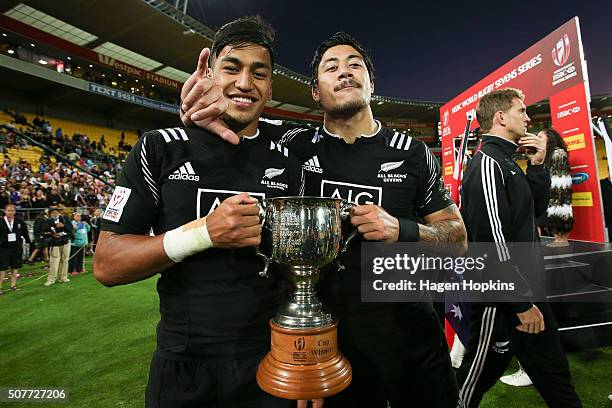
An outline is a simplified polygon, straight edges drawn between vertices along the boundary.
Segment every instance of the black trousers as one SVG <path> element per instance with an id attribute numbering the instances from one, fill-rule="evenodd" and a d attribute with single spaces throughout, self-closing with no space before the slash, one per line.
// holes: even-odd
<path id="1" fill-rule="evenodd" d="M 457 373 L 457 378 L 460 392 L 459 396 L 464 408 L 478 407 L 485 392 L 493 386 L 507 368 L 513 356 L 517 358 L 533 382 L 536 388 L 548 406 L 556 408 L 575 407 L 583 407 L 571 382 L 568 362 L 563 352 L 556 321 L 548 303 L 538 303 L 537 305 L 544 317 L 546 330 L 538 334 L 529 334 L 521 332 L 516 329 L 519 324 L 518 316 L 505 305 L 489 306 L 481 304 L 473 304 L 473 310 L 470 322 L 470 339 L 463 362 Z"/>
<path id="2" fill-rule="evenodd" d="M 83 272 L 83 268 L 84 256 L 85 247 L 71 246 L 71 250 L 69 264 L 69 273 L 74 272 Z"/>
<path id="3" fill-rule="evenodd" d="M 339 349 L 349 360 L 352 367 L 353 377 L 351 385 L 340 393 L 325 400 L 324 408 L 353 408 L 357 407 L 380 408 L 424 407 L 431 408 L 456 408 L 458 391 L 455 376 L 451 366 L 445 337 L 437 314 L 430 305 L 422 304 L 411 306 L 408 311 L 404 304 L 390 304 L 383 309 L 386 313 L 374 312 L 371 316 L 367 310 L 362 310 L 358 313 L 340 313 L 338 331 Z"/>
<path id="4" fill-rule="evenodd" d="M 256 382 L 256 373 L 258 365 L 264 355 L 228 361 L 211 359 L 195 359 L 166 352 L 158 349 L 153 356 L 151 364 L 145 398 L 145 408 L 292 408 L 296 407 L 296 402 L 275 397 L 266 393 L 260 389 Z"/>

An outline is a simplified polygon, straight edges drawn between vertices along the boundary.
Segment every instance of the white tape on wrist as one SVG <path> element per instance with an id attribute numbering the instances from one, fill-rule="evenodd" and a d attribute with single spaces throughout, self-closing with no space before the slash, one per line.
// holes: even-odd
<path id="1" fill-rule="evenodd" d="M 205 250 L 214 246 L 208 232 L 206 224 L 202 226 L 183 231 L 183 225 L 173 230 L 166 232 L 163 241 L 164 250 L 169 258 L 176 263 L 177 263 L 190 256 Z"/>

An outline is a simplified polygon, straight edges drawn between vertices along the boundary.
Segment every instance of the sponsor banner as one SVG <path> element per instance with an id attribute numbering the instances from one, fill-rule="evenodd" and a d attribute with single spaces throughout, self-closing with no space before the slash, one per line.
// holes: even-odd
<path id="1" fill-rule="evenodd" d="M 444 168 L 444 184 L 454 190 L 453 174 L 445 169 L 454 167 L 456 156 L 455 148 L 460 144 L 454 141 L 461 137 L 466 126 L 468 116 L 475 117 L 475 110 L 480 99 L 491 91 L 509 87 L 520 88 L 525 94 L 525 104 L 529 105 L 550 98 L 552 124 L 563 136 L 570 152 L 570 166 L 583 166 L 577 176 L 573 171 L 574 191 L 578 193 L 591 192 L 589 198 L 580 194 L 574 197 L 575 206 L 574 210 L 575 226 L 570 238 L 599 242 L 603 242 L 604 236 L 601 197 L 597 174 L 596 160 L 591 130 L 587 75 L 582 47 L 578 18 L 575 17 L 453 99 L 440 108 L 442 149 L 445 153 L 452 150 L 455 154 L 442 154 L 442 164 Z M 477 121 L 473 120 L 470 128 L 474 129 L 478 127 Z"/>
<path id="2" fill-rule="evenodd" d="M 14 32 L 42 43 L 50 45 L 71 55 L 79 57 L 94 63 L 99 63 L 125 73 L 132 76 L 148 80 L 160 85 L 170 88 L 180 90 L 182 86 L 182 83 L 136 67 L 107 56 L 98 53 L 94 51 L 80 46 L 13 19 L 4 15 L 0 15 L 0 26 L 4 27 Z"/>
<path id="3" fill-rule="evenodd" d="M 88 90 L 92 92 L 116 99 L 149 108 L 163 111 L 178 114 L 179 110 L 178 106 L 144 97 L 120 90 L 89 82 L 88 85 Z"/>
<path id="4" fill-rule="evenodd" d="M 552 126 L 560 133 L 567 145 L 569 154 L 569 163 L 572 170 L 573 192 L 574 227 L 569 237 L 573 239 L 604 242 L 603 217 L 598 172 L 595 150 L 595 146 L 591 128 L 590 114 L 585 85 L 581 83 L 549 97 L 552 122 Z"/>
<path id="5" fill-rule="evenodd" d="M 478 101 L 485 95 L 494 90 L 510 87 L 519 88 L 525 92 L 525 104 L 529 105 L 547 98 L 554 94 L 584 81 L 581 46 L 578 29 L 578 18 L 575 17 L 523 52 L 444 105 L 440 108 L 442 149 L 453 148 L 453 138 L 459 137 L 463 134 L 468 114 L 474 118 L 471 129 L 478 127 L 475 117 L 475 111 Z M 443 166 L 454 165 L 454 155 L 443 156 Z M 446 175 L 444 180 L 446 184 L 451 184 L 451 177 Z"/>

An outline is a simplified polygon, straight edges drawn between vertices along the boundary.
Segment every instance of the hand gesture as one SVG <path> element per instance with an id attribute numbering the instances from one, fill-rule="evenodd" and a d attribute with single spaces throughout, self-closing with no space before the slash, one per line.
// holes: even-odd
<path id="1" fill-rule="evenodd" d="M 536 135 L 530 133 L 526 133 L 519 141 L 519 145 L 526 148 L 526 153 L 532 165 L 537 165 L 543 164 L 546 154 L 546 142 L 541 138 Z"/>
<path id="2" fill-rule="evenodd" d="M 208 61 L 210 54 L 210 48 L 204 48 L 200 53 L 197 67 L 195 71 L 184 84 L 181 91 L 181 120 L 185 126 L 189 126 L 196 125 L 218 135 L 228 142 L 235 144 L 239 144 L 239 137 L 225 124 L 221 118 L 229 106 L 229 100 L 223 95 L 223 91 L 214 81 L 211 71 L 208 66 Z"/>

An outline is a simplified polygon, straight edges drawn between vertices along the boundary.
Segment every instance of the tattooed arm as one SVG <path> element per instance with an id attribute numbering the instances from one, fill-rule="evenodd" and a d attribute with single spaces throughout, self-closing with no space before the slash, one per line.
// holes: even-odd
<path id="1" fill-rule="evenodd" d="M 465 226 L 459 211 L 455 204 L 435 212 L 424 217 L 424 224 L 418 223 L 419 233 L 419 240 L 424 242 L 445 243 L 464 243 L 467 247 L 467 236 Z"/>
<path id="2" fill-rule="evenodd" d="M 453 204 L 445 208 L 423 217 L 424 225 L 408 219 L 393 217 L 381 207 L 374 205 L 364 205 L 355 207 L 351 211 L 351 221 L 366 240 L 374 240 L 388 242 L 404 241 L 402 242 L 420 241 L 424 242 L 458 244 L 457 251 L 463 253 L 467 248 L 467 234 L 462 218 L 456 206 Z"/>

